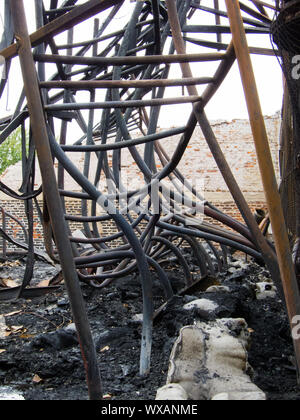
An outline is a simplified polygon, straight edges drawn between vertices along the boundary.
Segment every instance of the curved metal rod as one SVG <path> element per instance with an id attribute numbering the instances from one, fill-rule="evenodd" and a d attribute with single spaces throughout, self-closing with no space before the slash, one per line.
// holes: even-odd
<path id="1" fill-rule="evenodd" d="M 50 130 L 49 131 L 49 138 L 51 149 L 57 159 L 62 163 L 64 167 L 70 174 L 82 187 L 92 197 L 100 204 L 105 205 L 106 208 L 110 208 L 112 218 L 124 233 L 132 247 L 132 248 L 135 253 L 138 266 L 141 274 L 143 295 L 143 327 L 141 351 L 141 357 L 140 374 L 144 375 L 148 373 L 150 368 L 150 359 L 152 339 L 152 316 L 153 312 L 152 291 L 152 282 L 147 260 L 139 243 L 131 227 L 117 211 L 112 203 L 108 202 L 100 192 L 96 189 L 94 185 L 89 182 L 66 156 L 54 138 Z"/>
<path id="2" fill-rule="evenodd" d="M 208 274 L 208 270 L 206 266 L 206 260 L 203 253 L 201 248 L 197 245 L 199 245 L 197 241 L 192 237 L 178 232 L 178 233 L 174 234 L 173 232 L 168 231 L 161 233 L 161 236 L 166 236 L 164 235 L 182 237 L 190 246 L 197 261 L 198 267 L 199 265 L 200 271 L 202 276 L 206 276 Z"/>
<path id="3" fill-rule="evenodd" d="M 67 0 L 58 7 L 58 0 L 53 0 L 47 8 L 42 0 L 36 2 L 37 31 L 27 40 L 34 48 L 40 92 L 49 129 L 49 136 L 53 155 L 58 161 L 58 186 L 74 259 L 80 279 L 94 287 L 106 287 L 116 278 L 138 269 L 141 274 L 144 313 L 140 365 L 140 373 L 147 373 L 150 366 L 150 358 L 153 312 L 151 275 L 149 265 L 154 268 L 168 301 L 174 294 L 167 275 L 161 266 L 163 258 L 169 258 L 172 253 L 183 270 L 188 288 L 193 280 L 182 246 L 187 241 L 203 275 L 216 275 L 215 260 L 219 271 L 226 269 L 228 256 L 227 246 L 243 251 L 263 263 L 270 248 L 271 257 L 268 262 L 271 269 L 274 249 L 269 242 L 258 248 L 259 238 L 247 215 L 247 226 L 233 219 L 205 200 L 177 168 L 185 155 L 199 119 L 208 142 L 215 144 L 203 110 L 222 83 L 236 59 L 232 42 L 224 54 L 218 51 L 227 47 L 222 42 L 222 32 L 229 28 L 220 26 L 220 15 L 226 20 L 227 14 L 219 10 L 218 0 L 213 9 L 187 1 L 166 1 L 136 2 L 127 24 L 115 32 L 108 27 L 125 2 L 114 0 L 93 0 L 77 6 L 77 0 Z M 16 127 L 22 126 L 23 140 L 23 171 L 22 196 L 0 182 L 0 189 L 8 196 L 22 200 L 35 199 L 42 190 L 32 191 L 31 182 L 36 170 L 34 162 L 34 147 L 31 141 L 28 155 L 25 150 L 25 122 L 29 115 L 23 90 L 13 116 L 1 121 L 0 145 Z M 162 107 L 176 101 L 181 103 L 197 101 L 185 126 L 166 130 L 159 130 L 159 120 Z M 168 77 L 173 63 L 180 63 L 185 72 L 190 62 L 220 61 L 213 77 L 186 77 L 181 81 Z M 188 20 L 194 13 L 199 14 L 214 13 L 216 25 L 211 28 L 218 38 L 216 43 L 181 36 L 181 31 L 206 31 L 202 26 L 190 26 Z M 100 25 L 95 18 L 93 39 L 73 43 L 72 32 L 74 27 L 97 13 L 112 6 Z M 253 26 L 252 31 L 265 29 L 270 21 L 260 3 L 253 1 L 254 7 L 245 6 L 244 22 Z M 45 200 L 42 219 L 46 252 L 55 262 L 58 254 L 53 246 L 54 217 L 50 222 L 47 204 Z M 123 166 L 125 150 L 136 166 L 144 183 L 143 187 L 125 185 Z M 214 48 L 217 52 L 209 54 L 187 54 L 183 42 Z M 64 197 L 80 199 L 82 208 L 80 215 L 68 214 Z M 18 54 L 19 42 L 11 45 L 0 43 L 4 49 L 0 54 L 9 61 Z M 167 99 L 167 89 L 182 86 L 188 90 L 189 97 Z M 82 172 L 66 157 L 67 152 L 85 153 Z M 81 188 L 81 192 L 72 192 L 65 189 L 64 175 L 67 171 Z M 81 223 L 85 238 L 72 237 L 69 221 Z M 179 134 L 169 157 L 162 145 L 163 140 Z M 113 224 L 116 229 L 114 234 L 102 234 L 99 224 L 103 222 Z M 68 29 L 67 45 L 56 45 L 55 36 Z M 47 61 L 56 64 L 56 72 L 46 81 Z M 78 102 L 77 92 L 89 93 L 89 103 Z M 71 133 L 68 126 L 75 122 L 81 130 L 79 135 Z M 210 222 L 197 219 L 195 210 L 201 209 Z M 61 125 L 58 145 L 55 140 L 56 119 Z M 196 84 L 208 84 L 202 94 L 198 95 Z M 101 194 L 103 182 L 108 188 L 108 195 Z M 207 251 L 199 240 L 206 241 L 212 254 Z M 269 53 L 264 49 L 255 49 L 255 53 Z M 99 215 L 97 211 L 100 204 L 105 213 Z M 53 54 L 45 54 L 46 43 Z M 5 31 L 12 43 L 11 29 Z M 66 56 L 60 55 L 61 49 L 67 49 Z M 222 223 L 225 227 L 215 226 L 214 221 Z M 0 83 L 0 97 L 5 84 Z M 96 160 L 95 171 L 91 160 Z M 188 192 L 182 190 L 184 185 Z"/>
<path id="4" fill-rule="evenodd" d="M 183 255 L 176 246 L 171 243 L 168 239 L 162 236 L 152 236 L 151 238 L 151 242 L 159 242 L 163 244 L 172 251 L 177 258 L 184 271 L 185 276 L 186 280 L 186 284 L 189 285 L 193 282 L 193 277 L 190 271 L 189 266 L 184 256 Z"/>

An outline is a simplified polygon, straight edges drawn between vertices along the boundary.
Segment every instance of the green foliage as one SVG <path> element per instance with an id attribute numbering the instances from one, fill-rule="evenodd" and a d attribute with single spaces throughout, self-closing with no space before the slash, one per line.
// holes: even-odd
<path id="1" fill-rule="evenodd" d="M 9 166 L 13 165 L 19 161 L 22 157 L 22 151 L 21 132 L 21 128 L 17 128 L 0 146 L 0 174 L 2 174 Z"/>

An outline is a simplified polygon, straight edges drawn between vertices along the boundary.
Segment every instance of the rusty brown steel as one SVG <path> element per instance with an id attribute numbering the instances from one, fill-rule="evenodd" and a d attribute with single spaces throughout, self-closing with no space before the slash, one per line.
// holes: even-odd
<path id="1" fill-rule="evenodd" d="M 25 93 L 27 98 L 31 127 L 39 161 L 46 200 L 52 224 L 52 227 L 58 250 L 63 273 L 77 330 L 88 383 L 90 399 L 101 399 L 102 395 L 102 390 L 94 343 L 92 337 L 75 266 L 71 247 L 67 232 L 62 205 L 58 191 L 49 143 L 45 119 L 34 62 L 32 54 L 23 1 L 21 0 L 12 0 L 10 2 L 17 42 L 17 48 L 23 77 Z"/>
<path id="2" fill-rule="evenodd" d="M 252 240 L 257 244 L 261 251 L 267 265 L 276 284 L 280 284 L 280 275 L 276 256 L 272 249 L 267 242 L 259 228 L 243 194 L 233 175 L 229 165 L 219 145 L 203 109 L 203 105 L 200 101 L 199 103 L 194 104 L 193 111 L 200 126 L 220 171 L 250 231 L 252 235 Z M 185 46 L 177 13 L 176 6 L 173 0 L 166 0 L 174 44 L 178 54 L 185 54 Z M 183 77 L 193 77 L 192 71 L 189 63 L 181 63 Z M 196 86 L 188 86 L 187 88 L 190 95 L 198 94 Z M 231 64 L 233 59 L 233 55 L 231 55 Z"/>
<path id="3" fill-rule="evenodd" d="M 74 103 L 57 104 L 51 105 L 45 105 L 44 109 L 50 112 L 55 111 L 64 110 L 68 110 L 101 109 L 109 109 L 113 108 L 115 109 L 119 108 L 123 109 L 128 108 L 142 108 L 148 106 L 153 106 L 170 105 L 191 103 L 195 102 L 199 102 L 201 98 L 200 96 L 179 96 L 181 97 L 167 98 L 150 99 L 138 100 L 126 100 L 116 101 L 96 102 Z"/>
<path id="4" fill-rule="evenodd" d="M 182 256 L 180 248 L 183 238 L 189 238 L 192 251 L 197 258 L 201 274 L 209 272 L 215 276 L 215 270 L 208 254 L 201 254 L 202 241 L 217 243 L 220 248 L 215 253 L 220 271 L 227 268 L 227 246 L 244 252 L 260 263 L 264 260 L 276 283 L 279 278 L 279 270 L 274 250 L 264 238 L 233 175 L 204 112 L 205 107 L 222 83 L 236 59 L 233 41 L 228 47 L 220 42 L 203 45 L 218 50 L 227 48 L 226 53 L 187 54 L 183 41 L 193 43 L 194 39 L 182 38 L 178 17 L 184 22 L 188 13 L 198 13 L 189 2 L 168 1 L 169 21 L 164 1 L 157 11 L 158 1 L 153 1 L 152 10 L 150 2 L 136 2 L 131 20 L 122 30 L 105 34 L 106 26 L 112 20 L 123 1 L 93 0 L 67 10 L 63 6 L 57 10 L 58 2 L 52 2 L 48 16 L 59 16 L 33 34 L 19 37 L 18 42 L 5 49 L 2 55 L 7 59 L 17 55 L 19 45 L 30 115 L 34 136 L 37 140 L 40 165 L 42 169 L 44 198 L 44 242 L 47 254 L 53 261 L 58 261 L 52 238 L 53 232 L 65 273 L 68 292 L 71 297 L 70 279 L 77 284 L 79 279 L 94 287 L 105 287 L 114 279 L 138 267 L 142 283 L 144 309 L 140 368 L 140 374 L 147 373 L 150 366 L 151 336 L 153 316 L 151 285 L 151 276 L 145 276 L 148 258 L 159 267 L 162 283 L 169 287 L 167 279 L 158 263 L 171 250 L 173 238 L 179 239 L 178 254 Z M 136 212 L 137 220 L 129 213 L 114 218 L 107 209 L 102 217 L 96 208 L 102 191 L 96 179 L 92 182 L 89 159 L 91 152 L 98 160 L 99 176 L 108 179 L 110 170 L 116 181 L 117 199 L 123 199 L 122 178 L 115 173 L 121 165 L 121 151 L 127 147 L 145 180 L 146 189 L 151 188 L 150 179 L 164 181 L 167 177 L 175 187 L 178 180 L 182 183 L 186 180 L 179 172 L 178 166 L 197 124 L 199 123 L 220 170 L 246 222 L 246 226 L 226 215 L 206 201 L 203 214 L 233 229 L 234 233 L 205 222 L 199 222 L 193 213 L 187 215 L 198 223 L 196 227 L 188 228 L 184 219 L 175 212 L 175 205 L 183 202 L 171 195 L 170 220 L 157 216 L 148 218 Z M 93 39 L 74 43 L 72 37 L 68 37 L 65 55 L 59 55 L 62 45 L 57 46 L 55 36 L 114 4 L 115 6 L 101 27 L 95 19 Z M 176 129 L 159 131 L 158 114 L 160 106 L 185 102 L 194 104 L 186 126 Z M 217 62 L 218 67 L 213 77 L 193 77 L 188 63 L 209 62 Z M 56 204 L 66 196 L 81 200 L 81 215 L 69 214 Z M 99 398 L 97 372 L 87 367 L 87 358 L 83 350 L 83 359 L 86 367 L 90 396 Z M 47 67 L 41 63 L 55 63 L 57 73 L 46 82 L 43 73 L 37 85 L 34 61 L 39 69 Z M 264 16 L 261 2 L 257 2 L 259 13 L 253 7 L 248 11 L 259 20 L 247 19 L 256 27 L 267 28 L 269 20 Z M 158 141 L 176 134 L 181 135 L 173 155 L 168 156 Z M 45 128 L 44 112 L 51 128 L 48 133 L 53 155 L 59 162 L 58 189 L 53 172 L 53 163 L 49 157 L 48 137 Z M 67 144 L 67 128 L 75 119 L 83 133 L 82 138 L 70 140 L 75 144 Z M 85 152 L 84 170 L 77 168 L 67 156 L 67 151 Z M 174 98 L 167 97 L 164 87 L 187 86 L 188 95 Z M 82 192 L 65 191 L 63 179 L 66 170 L 79 185 Z M 74 316 L 84 316 L 76 322 L 81 338 L 88 337 L 79 331 L 85 322 L 85 315 L 72 297 L 71 302 Z M 65 226 L 63 220 L 82 222 L 85 237 L 80 237 Z M 102 235 L 99 222 L 116 221 L 117 232 L 111 235 Z M 2 141 L 20 124 L 12 116 L 12 121 L 3 122 Z M 183 79 L 168 79 L 172 63 L 180 63 L 183 70 Z M 28 53 L 32 47 L 42 43 L 49 45 L 53 55 L 39 54 Z M 90 91 L 88 102 L 78 102 L 75 93 L 80 90 Z M 63 122 L 59 141 L 56 141 L 55 125 L 56 119 Z M 96 89 L 106 89 L 106 98 L 96 102 Z M 118 249 L 107 252 L 116 238 L 125 242 Z M 91 260 L 77 258 L 85 255 L 85 244 L 90 244 Z M 150 250 L 151 236 L 155 233 L 159 245 Z M 199 83 L 208 85 L 200 97 L 196 87 Z M 173 44 L 165 43 L 172 34 L 178 54 L 173 54 Z M 102 111 L 101 119 L 94 118 L 94 108 Z M 200 196 L 192 186 L 193 204 Z M 142 133 L 142 137 L 131 136 L 131 131 L 137 129 Z M 160 160 L 162 171 L 155 169 L 156 157 Z M 61 90 L 50 97 L 47 90 L 54 89 Z M 144 145 L 144 156 L 139 154 L 138 145 Z M 143 190 L 126 191 L 130 197 Z M 258 53 L 270 53 L 264 49 L 256 49 Z M 113 162 L 108 162 L 109 153 L 113 154 Z M 217 27 L 215 33 L 221 42 L 220 33 Z M 3 238 L 11 239 L 0 229 Z M 43 20 L 43 13 L 39 13 L 40 24 Z M 72 69 L 72 65 L 80 65 L 80 69 Z M 92 56 L 85 56 L 90 47 Z M 162 52 L 171 45 L 167 55 Z M 184 31 L 197 27 L 185 26 Z M 26 38 L 26 53 L 22 49 Z M 75 47 L 84 47 L 76 53 Z M 133 254 L 131 248 L 140 251 Z M 214 0 L 217 10 L 219 1 Z M 18 0 L 11 3 L 19 6 Z M 104 51 L 99 52 L 104 43 Z M 136 264 L 142 259 L 144 264 Z M 93 384 L 93 374 L 97 380 Z"/>
<path id="5" fill-rule="evenodd" d="M 232 35 L 238 62 L 246 100 L 258 161 L 265 193 L 277 254 L 286 304 L 290 322 L 292 329 L 294 316 L 300 316 L 300 295 L 293 263 L 287 231 L 283 214 L 280 196 L 276 179 L 269 145 L 254 74 L 250 57 L 247 40 L 241 18 L 241 12 L 237 0 L 226 0 L 227 9 L 232 30 Z M 300 367 L 300 339 L 294 339 L 294 345 L 298 368 Z"/>
<path id="6" fill-rule="evenodd" d="M 97 13 L 117 4 L 123 3 L 124 0 L 90 0 L 85 3 L 76 7 L 72 10 L 40 28 L 29 36 L 30 40 L 32 46 L 36 46 L 48 40 L 52 37 L 72 27 L 78 23 L 93 16 Z M 0 52 L 1 56 L 8 60 L 18 55 L 18 43 L 14 43 Z"/>
<path id="7" fill-rule="evenodd" d="M 171 79 L 166 79 L 132 80 L 104 80 L 82 81 L 53 81 L 41 82 L 40 85 L 41 88 L 53 89 L 53 88 L 79 90 L 85 90 L 105 88 L 118 88 L 131 87 L 135 88 L 142 87 L 163 87 L 184 86 L 200 84 L 209 84 L 214 82 L 214 78 L 210 77 L 201 77 L 199 78 L 193 78 Z"/>
<path id="8" fill-rule="evenodd" d="M 185 54 L 169 55 L 134 56 L 100 57 L 88 57 L 68 56 L 64 56 L 56 54 L 51 55 L 47 54 L 34 54 L 35 61 L 49 63 L 59 63 L 77 65 L 103 65 L 114 66 L 136 64 L 164 64 L 183 63 L 196 62 L 217 61 L 225 59 L 225 53 L 212 53 L 190 54 L 183 53 Z"/>
<path id="9" fill-rule="evenodd" d="M 253 3 L 260 6 L 274 10 L 278 10 L 278 8 L 274 5 L 272 5 L 266 2 L 259 0 L 251 0 L 252 2 Z"/>

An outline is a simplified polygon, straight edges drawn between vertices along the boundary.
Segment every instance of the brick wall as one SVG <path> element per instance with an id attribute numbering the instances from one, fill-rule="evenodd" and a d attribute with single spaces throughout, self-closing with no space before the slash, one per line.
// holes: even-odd
<path id="1" fill-rule="evenodd" d="M 21 221 L 25 228 L 27 228 L 26 214 L 24 208 L 24 203 L 16 200 L 8 200 L 2 204 L 7 212 L 12 214 Z M 229 215 L 242 222 L 243 220 L 239 211 L 234 202 L 230 201 L 226 201 L 222 203 L 218 202 L 214 203 L 220 210 Z M 43 230 L 36 209 L 34 211 L 34 242 L 37 249 L 44 249 L 43 240 Z M 18 223 L 7 217 L 7 231 L 15 240 L 23 242 L 24 240 L 24 235 L 22 227 Z M 98 224 L 99 230 L 103 236 L 111 235 L 117 232 L 118 230 L 114 222 L 103 222 Z M 80 214 L 81 205 L 79 201 L 75 200 L 68 200 L 66 203 L 66 207 L 67 213 L 74 214 Z M 254 213 L 257 208 L 266 210 L 265 202 L 255 202 L 257 201 L 249 203 L 249 205 L 253 213 Z M 83 224 L 76 222 L 69 222 L 69 225 L 72 232 L 79 230 L 83 230 Z M 204 220 L 217 225 L 221 224 L 207 217 L 204 217 Z M 117 239 L 111 242 L 111 246 L 115 246 L 120 243 Z M 7 243 L 7 249 L 11 249 L 15 248 L 11 244 Z M 0 253 L 2 250 L 2 241 L 0 238 Z"/>
<path id="2" fill-rule="evenodd" d="M 266 209 L 265 199 L 258 166 L 256 160 L 256 155 L 249 122 L 245 120 L 235 120 L 231 122 L 221 121 L 213 122 L 212 127 L 235 177 L 249 204 L 250 208 L 254 212 L 256 208 Z M 199 127 L 197 127 L 186 152 L 178 168 L 187 179 L 193 183 L 199 179 L 203 182 L 204 189 L 203 194 L 206 199 L 226 213 L 238 220 L 242 221 L 241 216 L 233 200 L 217 167 Z M 128 151 L 122 150 L 122 173 L 126 174 L 128 190 L 135 190 L 143 185 L 143 177 Z M 269 138 L 270 146 L 277 177 L 279 180 L 278 157 L 280 122 L 280 114 L 269 117 L 264 117 Z M 4 195 L 0 193 L 0 204 L 7 212 L 11 213 L 27 225 L 23 202 L 9 199 Z M 14 190 L 18 190 L 21 183 L 21 167 L 19 162 L 4 173 L 0 179 Z M 43 248 L 43 238 L 42 227 L 37 213 L 35 210 L 34 223 L 34 238 L 37 248 Z M 179 135 L 160 141 L 169 156 L 173 153 L 180 137 Z M 75 215 L 81 215 L 81 201 L 66 199 L 66 212 Z M 24 240 L 22 229 L 16 222 L 9 220 L 8 225 L 8 231 L 14 238 Z M 99 230 L 105 235 L 110 235 L 117 231 L 116 227 L 113 222 L 98 224 Z M 80 187 L 66 175 L 66 189 L 80 192 Z M 78 154 L 71 154 L 72 160 L 80 167 L 83 162 L 83 155 Z M 74 231 L 83 227 L 81 223 L 70 222 L 70 230 Z M 95 168 L 95 161 L 92 161 L 90 178 L 93 179 Z M 39 174 L 37 174 L 36 181 L 38 187 L 40 181 Z M 161 164 L 157 158 L 156 163 L 159 171 Z M 105 185 L 100 183 L 100 188 L 105 192 Z M 0 238 L 0 251 L 3 243 Z M 138 147 L 142 154 L 142 147 Z"/>

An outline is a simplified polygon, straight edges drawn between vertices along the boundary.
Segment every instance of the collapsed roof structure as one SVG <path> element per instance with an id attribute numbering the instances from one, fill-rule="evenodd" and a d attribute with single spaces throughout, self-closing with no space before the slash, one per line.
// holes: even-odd
<path id="1" fill-rule="evenodd" d="M 44 229 L 45 247 L 50 258 L 60 263 L 69 297 L 86 367 L 90 398 L 98 398 L 101 394 L 101 381 L 95 359 L 95 350 L 81 294 L 80 280 L 95 287 L 105 287 L 117 277 L 139 270 L 143 295 L 143 328 L 141 342 L 140 375 L 146 375 L 150 368 L 152 326 L 158 308 L 153 308 L 150 265 L 156 271 L 168 301 L 174 296 L 172 285 L 160 264 L 161 258 L 173 253 L 185 272 L 187 292 L 199 280 L 192 277 L 181 247 L 186 241 L 197 258 L 202 278 L 226 267 L 227 247 L 241 251 L 266 264 L 276 284 L 282 285 L 290 318 L 299 313 L 300 299 L 271 158 L 256 90 L 249 54 L 274 55 L 273 49 L 247 46 L 246 34 L 269 34 L 273 15 L 280 5 L 255 0 L 246 2 L 226 0 L 226 11 L 221 9 L 219 0 L 214 0 L 209 8 L 197 0 L 166 0 L 136 1 L 131 5 L 132 13 L 124 27 L 112 30 L 112 24 L 128 3 L 122 0 L 90 0 L 82 3 L 76 0 L 35 0 L 37 30 L 29 35 L 23 1 L 9 0 L 5 3 L 5 28 L 0 54 L 6 60 L 6 73 L 9 78 L 10 61 L 18 57 L 22 69 L 24 88 L 13 115 L 1 120 L 0 144 L 4 142 L 14 130 L 21 126 L 23 150 L 23 182 L 19 193 L 0 182 L 1 191 L 13 198 L 24 201 L 28 220 L 28 242 L 17 244 L 28 251 L 27 264 L 22 286 L 18 291 L 19 298 L 30 284 L 36 253 L 32 237 L 34 205 L 38 206 L 36 198 L 43 192 L 44 206 L 39 209 Z M 274 235 L 275 246 L 266 239 L 253 216 L 218 143 L 205 113 L 205 108 L 225 79 L 236 59 L 238 59 Z M 198 123 L 245 223 L 240 223 L 210 204 L 181 174 L 178 167 Z M 158 122 L 161 110 L 172 105 L 181 106 L 192 103 L 192 111 L 184 126 L 160 131 Z M 144 187 L 133 191 L 122 180 L 122 152 L 128 150 L 143 175 Z M 82 200 L 81 216 L 64 213 L 64 197 L 75 197 Z M 214 74 L 198 77 L 192 72 L 192 63 L 217 63 Z M 113 220 L 119 232 L 112 236 L 102 236 L 98 224 L 105 220 Z M 182 134 L 171 157 L 163 149 L 163 140 L 175 134 Z M 83 192 L 66 191 L 64 187 L 64 175 L 67 171 L 80 186 Z M 68 152 L 85 152 L 84 168 L 81 173 L 68 156 Z M 75 237 L 70 234 L 67 223 L 73 219 L 82 223 L 84 237 Z M 43 183 L 37 190 L 34 186 L 37 155 Z M 214 25 L 193 24 L 203 14 L 214 17 Z M 174 97 L 167 94 L 170 87 L 181 87 L 183 94 Z M 110 188 L 107 195 L 98 188 L 100 179 L 105 179 Z M 222 228 L 202 220 L 202 213 L 223 224 Z M 91 154 L 97 159 L 97 174 L 90 174 Z M 70 143 L 68 135 L 75 122 L 79 128 Z M 172 68 L 177 65 L 181 70 L 181 77 L 172 78 Z M 110 246 L 112 239 L 121 238 L 123 242 L 117 249 Z M 2 228 L 0 234 L 6 241 L 16 242 Z M 30 122 L 29 146 L 26 150 L 26 127 Z M 61 43 L 59 36 L 67 31 L 67 43 Z M 5 91 L 6 78 L 1 80 L 0 95 Z M 88 26 L 93 18 L 93 34 L 86 33 Z M 232 42 L 224 43 L 224 34 L 231 34 Z M 58 161 L 58 178 L 54 171 L 54 161 Z M 80 34 L 80 41 L 74 40 L 75 31 Z M 174 188 L 165 185 L 166 178 L 170 180 Z M 56 68 L 52 75 L 47 75 L 54 64 Z M 81 102 L 82 92 L 89 96 Z M 207 52 L 196 52 L 204 46 Z M 155 164 L 158 158 L 162 169 Z M 207 244 L 212 254 L 202 245 Z M 215 269 L 211 254 L 217 263 Z M 300 356 L 297 343 L 295 351 Z"/>

